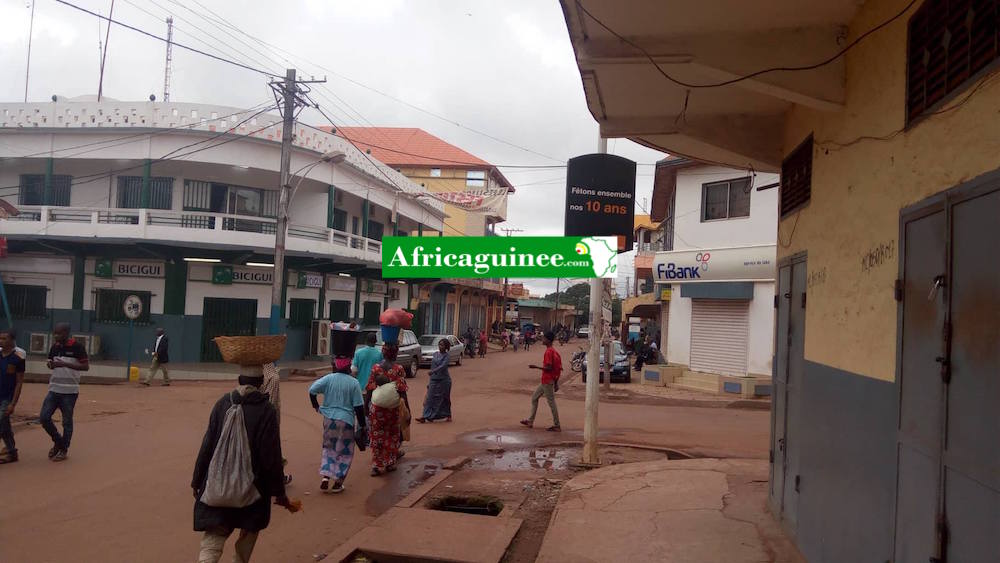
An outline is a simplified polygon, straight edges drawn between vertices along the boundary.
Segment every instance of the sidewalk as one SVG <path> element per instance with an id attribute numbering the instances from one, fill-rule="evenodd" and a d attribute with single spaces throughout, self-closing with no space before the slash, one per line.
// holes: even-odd
<path id="1" fill-rule="evenodd" d="M 172 362 L 167 365 L 171 379 L 180 381 L 203 380 L 234 380 L 240 371 L 237 365 L 220 362 L 190 363 Z M 90 369 L 81 376 L 81 383 L 92 383 L 103 384 L 127 381 L 126 361 L 95 360 L 90 362 Z M 292 375 L 304 374 L 314 377 L 318 374 L 330 371 L 330 362 L 300 360 L 279 362 L 282 380 Z M 26 382 L 48 382 L 51 371 L 46 366 L 46 361 L 43 357 L 29 356 L 26 368 Z M 140 369 L 140 378 L 144 378 L 148 374 L 149 364 L 148 359 L 141 362 L 133 362 L 133 366 Z M 158 374 L 157 379 L 161 378 L 163 374 Z"/>
<path id="2" fill-rule="evenodd" d="M 766 460 L 721 459 L 692 459 L 686 460 L 646 462 L 605 467 L 582 474 L 566 483 L 544 539 L 537 561 L 546 563 L 624 561 L 757 563 L 761 562 L 802 563 L 806 562 L 766 510 L 768 465 Z"/>

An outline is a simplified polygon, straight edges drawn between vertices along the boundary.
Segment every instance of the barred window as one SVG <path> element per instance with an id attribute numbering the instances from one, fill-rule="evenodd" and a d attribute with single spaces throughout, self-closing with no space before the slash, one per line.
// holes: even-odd
<path id="1" fill-rule="evenodd" d="M 19 195 L 19 205 L 37 205 L 70 206 L 70 189 L 72 182 L 72 176 L 66 175 L 51 175 L 51 193 L 49 202 L 44 202 L 45 192 L 44 194 L 45 175 L 39 174 L 24 174 L 20 176 Z"/>
<path id="2" fill-rule="evenodd" d="M 294 298 L 290 300 L 289 315 L 289 327 L 309 327 L 314 317 L 316 300 L 308 299 L 298 299 Z"/>
<path id="3" fill-rule="evenodd" d="M 118 176 L 118 185 L 117 208 L 141 208 L 141 204 L 143 177 L 139 176 Z M 170 177 L 151 177 L 150 182 L 150 192 L 149 209 L 163 209 L 168 210 L 172 208 L 172 190 L 174 178 Z"/>
<path id="4" fill-rule="evenodd" d="M 48 288 L 43 286 L 5 284 L 4 287 L 11 314 L 14 318 L 27 319 L 46 318 L 47 314 L 46 305 L 46 300 Z"/>

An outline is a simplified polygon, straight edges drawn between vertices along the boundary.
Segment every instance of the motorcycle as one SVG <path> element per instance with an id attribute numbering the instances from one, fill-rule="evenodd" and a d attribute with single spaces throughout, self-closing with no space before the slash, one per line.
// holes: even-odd
<path id="1" fill-rule="evenodd" d="M 572 356 L 571 361 L 571 370 L 574 372 L 581 372 L 583 367 L 583 363 L 586 357 L 586 351 L 583 347 L 579 347 L 579 350 Z"/>

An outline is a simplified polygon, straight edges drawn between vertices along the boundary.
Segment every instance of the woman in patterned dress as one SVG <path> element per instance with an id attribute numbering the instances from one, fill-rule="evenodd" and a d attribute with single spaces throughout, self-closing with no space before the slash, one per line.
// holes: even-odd
<path id="1" fill-rule="evenodd" d="M 406 393 L 407 387 L 404 368 L 395 362 L 398 352 L 398 344 L 384 344 L 382 351 L 384 361 L 373 366 L 366 390 L 369 394 L 369 435 L 372 454 L 372 476 L 377 476 L 387 472 L 395 471 L 397 462 L 400 456 L 401 434 L 399 408 L 386 409 L 370 403 L 370 395 L 377 387 L 376 379 L 383 375 L 394 383 L 402 401 L 409 407 Z"/>

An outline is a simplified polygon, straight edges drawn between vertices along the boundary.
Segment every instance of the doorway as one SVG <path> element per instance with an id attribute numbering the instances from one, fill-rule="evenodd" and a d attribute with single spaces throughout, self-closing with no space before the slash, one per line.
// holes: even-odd
<path id="1" fill-rule="evenodd" d="M 789 532 L 794 533 L 797 527 L 799 480 L 799 458 L 801 449 L 795 424 L 789 424 L 790 420 L 794 422 L 800 420 L 799 410 L 802 380 L 804 371 L 804 349 L 807 264 L 806 256 L 802 254 L 792 257 L 778 267 L 778 289 L 776 297 L 775 349 L 771 424 L 769 499 L 773 512 Z"/>
<path id="2" fill-rule="evenodd" d="M 202 319 L 202 335 L 201 360 L 205 362 L 216 362 L 223 361 L 218 349 L 213 340 L 216 336 L 252 336 L 256 334 L 256 324 L 257 300 L 251 299 L 206 298 L 204 300 Z"/>
<path id="3" fill-rule="evenodd" d="M 990 249 L 1000 235 L 1000 180 L 996 176 L 949 191 L 903 212 L 901 220 L 901 306 L 899 316 L 897 377 L 899 397 L 894 555 L 895 561 L 996 561 L 995 535 L 1000 526 L 1000 449 L 996 446 L 1000 423 L 1000 285 L 1000 263 L 992 257 Z"/>

